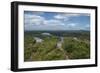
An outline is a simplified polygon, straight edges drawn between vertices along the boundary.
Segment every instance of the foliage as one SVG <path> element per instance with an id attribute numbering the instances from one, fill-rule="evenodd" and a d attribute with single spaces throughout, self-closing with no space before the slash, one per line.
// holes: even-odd
<path id="1" fill-rule="evenodd" d="M 74 40 L 73 38 L 69 38 L 67 36 L 64 41 L 63 46 L 64 50 L 69 54 L 70 59 L 83 59 L 90 58 L 90 47 L 89 42 L 85 42 L 85 41 L 78 39 L 80 40 Z"/>
<path id="2" fill-rule="evenodd" d="M 86 32 L 81 31 L 83 32 L 73 32 L 75 33 L 71 32 L 73 33 L 69 32 L 64 32 L 66 31 L 62 32 L 63 31 L 59 32 L 54 32 L 54 33 L 50 31 L 50 33 L 53 35 L 49 36 L 44 36 L 40 34 L 44 32 L 37 31 L 31 32 L 33 31 L 29 32 L 28 31 L 23 34 L 25 34 L 24 37 L 24 61 L 41 61 L 56 60 L 62 60 L 66 59 L 65 57 L 67 54 L 69 60 L 70 59 L 86 59 L 90 58 L 90 45 L 89 32 L 84 31 Z M 58 48 L 57 45 L 58 40 L 59 42 L 59 37 L 63 37 L 64 39 L 63 43 L 62 44 L 62 48 Z M 37 36 L 42 39 L 44 40 L 40 43 L 37 43 L 35 39 L 34 38 L 34 37 L 38 37 Z M 74 39 L 75 38 L 77 39 Z"/>

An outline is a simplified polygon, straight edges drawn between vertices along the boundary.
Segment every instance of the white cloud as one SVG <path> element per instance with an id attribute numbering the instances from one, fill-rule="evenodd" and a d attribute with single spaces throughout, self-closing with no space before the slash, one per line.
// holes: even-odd
<path id="1" fill-rule="evenodd" d="M 72 30 L 87 30 L 88 29 L 89 30 L 90 29 L 90 25 L 88 24 L 82 25 L 84 24 L 74 23 L 70 23 L 66 25 L 68 26 L 65 28 Z"/>
<path id="2" fill-rule="evenodd" d="M 37 15 L 25 14 L 25 19 L 44 19 L 44 18 L 38 15 Z"/>
<path id="3" fill-rule="evenodd" d="M 87 29 L 90 30 L 90 26 L 91 25 L 87 24 L 85 25 L 84 25 L 83 29 Z"/>
<path id="4" fill-rule="evenodd" d="M 47 26 L 54 26 L 59 25 L 63 25 L 65 24 L 60 21 L 62 20 L 50 19 L 52 20 L 47 20 L 43 17 L 38 15 L 26 14 L 25 15 L 25 25 L 33 26 L 36 25 L 40 26 L 38 25 L 42 26 L 40 25 Z"/>
<path id="5" fill-rule="evenodd" d="M 72 13 L 74 14 L 69 13 L 66 13 L 62 14 L 58 14 L 53 17 L 56 19 L 64 19 L 69 20 L 70 17 L 74 17 L 79 16 L 81 15 L 79 14 Z"/>
<path id="6" fill-rule="evenodd" d="M 61 14 L 67 17 L 73 17 L 84 16 L 90 16 L 90 14 L 86 13 L 64 13 L 66 14 Z"/>
<path id="7" fill-rule="evenodd" d="M 73 27 L 74 27 L 78 24 L 76 23 L 71 23 L 69 24 L 68 25 L 68 26 Z"/>
<path id="8" fill-rule="evenodd" d="M 40 15 L 44 14 L 44 12 L 36 11 L 32 11 L 31 13 L 35 15 Z M 29 10 L 29 12 L 30 12 L 30 11 Z"/>
<path id="9" fill-rule="evenodd" d="M 86 14 L 74 13 L 64 13 L 62 14 L 60 13 L 54 16 L 55 19 L 62 19 L 67 21 L 71 18 L 69 17 L 73 17 L 84 16 L 90 16 L 90 14 Z"/>
<path id="10" fill-rule="evenodd" d="M 64 25 L 64 23 L 63 23 L 59 20 L 55 20 L 51 19 L 53 20 L 45 20 L 44 23 L 45 25 L 52 26 L 60 25 Z"/>
<path id="11" fill-rule="evenodd" d="M 68 13 L 70 14 L 67 13 L 65 14 L 64 15 L 68 17 L 73 17 L 80 16 L 82 14 L 74 13 Z"/>
<path id="12" fill-rule="evenodd" d="M 59 15 L 54 16 L 54 18 L 59 19 L 65 19 L 66 17 L 62 15 L 58 14 Z"/>
<path id="13" fill-rule="evenodd" d="M 88 24 L 86 25 L 84 26 L 86 27 L 90 27 L 90 25 Z"/>
<path id="14" fill-rule="evenodd" d="M 42 24 L 45 19 L 42 17 L 38 15 L 25 14 L 25 25 L 38 25 Z"/>

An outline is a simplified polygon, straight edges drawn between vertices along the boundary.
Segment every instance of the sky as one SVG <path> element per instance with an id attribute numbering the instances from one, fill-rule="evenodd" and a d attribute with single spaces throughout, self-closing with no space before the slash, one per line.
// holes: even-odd
<path id="1" fill-rule="evenodd" d="M 24 11 L 24 30 L 27 30 L 25 31 L 30 30 L 90 30 L 90 14 L 78 13 L 68 13 L 54 12 L 44 12 L 30 11 Z"/>

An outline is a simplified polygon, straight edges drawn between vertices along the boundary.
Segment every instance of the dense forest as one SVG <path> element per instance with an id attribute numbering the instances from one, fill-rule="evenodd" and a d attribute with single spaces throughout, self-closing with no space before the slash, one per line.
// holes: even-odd
<path id="1" fill-rule="evenodd" d="M 69 60 L 78 59 L 86 59 L 90 58 L 90 31 L 78 30 L 61 31 L 59 31 L 59 30 L 57 31 L 25 31 L 24 34 L 24 61 L 43 61 L 58 60 L 64 60 L 71 59 Z"/>

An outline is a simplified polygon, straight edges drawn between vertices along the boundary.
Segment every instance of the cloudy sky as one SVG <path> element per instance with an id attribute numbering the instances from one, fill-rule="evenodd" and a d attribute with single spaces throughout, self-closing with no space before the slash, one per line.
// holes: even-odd
<path id="1" fill-rule="evenodd" d="M 24 11 L 24 29 L 27 30 L 90 30 L 90 16 L 89 14 L 85 14 L 81 13 L 82 14 L 78 13 L 67 13 L 53 12 L 43 12 L 29 11 Z"/>

